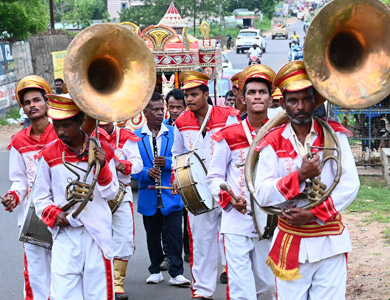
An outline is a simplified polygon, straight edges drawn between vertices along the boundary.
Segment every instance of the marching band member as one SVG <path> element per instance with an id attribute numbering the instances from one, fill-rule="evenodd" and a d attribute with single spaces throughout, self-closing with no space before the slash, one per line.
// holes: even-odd
<path id="1" fill-rule="evenodd" d="M 163 124 L 164 112 L 164 104 L 161 94 L 154 93 L 150 102 L 143 112 L 148 122 L 142 127 L 134 132 L 140 139 L 138 143 L 139 150 L 143 161 L 143 168 L 141 172 L 132 176 L 139 181 L 138 208 L 138 212 L 143 215 L 143 221 L 147 237 L 147 244 L 149 256 L 151 263 L 148 269 L 151 274 L 145 281 L 149 284 L 157 284 L 164 280 L 161 271 L 160 266 L 164 259 L 161 236 L 163 223 L 164 222 L 169 251 L 169 258 L 171 263 L 168 272 L 171 276 L 169 283 L 175 286 L 189 286 L 191 282 L 182 275 L 184 271 L 182 255 L 182 216 L 183 204 L 179 195 L 172 195 L 169 190 L 152 190 L 148 189 L 148 185 L 156 186 L 156 179 L 164 186 L 169 185 L 171 177 L 172 167 L 172 154 L 171 149 L 174 142 L 173 129 L 171 126 Z"/>
<path id="2" fill-rule="evenodd" d="M 115 169 L 114 152 L 107 143 L 102 142 L 100 147 L 89 148 L 90 144 L 88 137 L 81 128 L 84 117 L 84 113 L 80 111 L 68 94 L 62 95 L 49 95 L 49 106 L 48 115 L 53 121 L 53 126 L 59 138 L 42 150 L 33 192 L 33 198 L 37 214 L 49 228 L 53 236 L 53 241 L 51 271 L 51 288 L 50 299 L 54 300 L 95 299 L 113 299 L 114 295 L 112 267 L 113 252 L 111 222 L 111 212 L 106 200 L 114 199 L 118 191 L 118 183 Z M 66 211 L 61 210 L 68 202 L 65 196 L 66 187 L 76 176 L 62 162 L 63 152 L 66 161 L 87 170 L 88 162 L 88 155 L 89 151 L 94 151 L 94 155 L 101 167 L 93 193 L 93 199 L 79 215 L 74 218 L 72 214 L 79 204 Z M 87 179 L 87 183 L 91 182 L 94 175 L 90 172 Z M 85 172 L 74 169 L 83 179 Z"/>
<path id="3" fill-rule="evenodd" d="M 257 64 L 247 67 L 240 75 L 239 80 L 240 88 L 243 92 L 248 115 L 246 119 L 239 123 L 230 125 L 217 132 L 212 138 L 216 141 L 214 153 L 208 169 L 207 182 L 211 192 L 222 208 L 221 234 L 223 233 L 228 269 L 229 286 L 227 290 L 227 299 L 238 300 L 273 299 L 275 295 L 275 280 L 271 271 L 264 264 L 270 249 L 271 242 L 267 239 L 260 240 L 254 226 L 253 219 L 247 212 L 251 211 L 249 192 L 246 187 L 245 179 L 244 164 L 250 144 L 258 131 L 267 120 L 267 109 L 271 99 L 271 87 L 275 74 L 273 70 L 266 66 Z M 258 217 L 259 227 L 265 228 L 267 216 L 263 212 Z M 226 184 L 236 197 L 237 201 L 226 191 L 220 189 L 220 184 Z"/>
<path id="4" fill-rule="evenodd" d="M 134 223 L 133 202 L 132 192 L 130 184 L 131 179 L 130 174 L 134 174 L 140 172 L 143 166 L 137 143 L 140 139 L 130 131 L 126 129 L 117 127 L 113 123 L 105 122 L 100 122 L 98 126 L 102 128 L 108 133 L 111 143 L 115 148 L 115 152 L 120 161 L 116 163 L 116 168 L 118 180 L 124 184 L 126 189 L 126 193 L 122 203 L 112 216 L 112 227 L 114 246 L 114 266 L 115 300 L 127 300 L 128 297 L 123 288 L 128 262 L 135 249 L 134 240 Z"/>
<path id="5" fill-rule="evenodd" d="M 210 137 L 228 124 L 239 121 L 238 111 L 230 107 L 226 107 L 210 106 L 207 102 L 209 96 L 209 92 L 207 84 L 210 79 L 207 75 L 194 71 L 185 71 L 180 73 L 179 78 L 183 85 L 182 88 L 184 90 L 186 103 L 189 110 L 184 113 L 176 120 L 174 129 L 175 135 L 175 142 L 172 149 L 173 156 L 182 154 L 192 149 L 198 135 L 199 141 L 196 147 L 196 152 L 203 161 L 204 165 L 208 169 L 210 161 L 214 153 L 216 142 Z M 218 236 L 220 227 L 221 209 L 219 206 L 212 211 L 195 216 L 191 213 L 188 214 L 189 218 L 188 228 L 190 237 L 190 265 L 193 278 L 192 291 L 192 295 L 194 299 L 209 299 L 213 297 L 216 286 L 218 263 Z M 206 124 L 205 131 L 200 134 L 199 130 L 204 121 Z M 174 189 L 172 193 L 179 193 L 175 181 L 172 185 Z"/>
<path id="6" fill-rule="evenodd" d="M 36 154 L 46 145 L 57 138 L 55 131 L 47 116 L 47 102 L 46 93 L 52 93 L 50 85 L 43 78 L 34 75 L 23 78 L 17 85 L 16 92 L 17 101 L 31 121 L 31 125 L 14 135 L 8 147 L 10 151 L 9 177 L 12 182 L 12 186 L 1 202 L 10 213 L 18 206 L 20 206 L 18 217 L 18 226 L 22 226 L 24 216 L 29 208 L 29 199 L 38 164 Z M 24 243 L 24 253 L 25 261 L 24 279 L 25 283 L 24 294 L 26 300 L 38 299 L 43 300 L 49 299 L 50 287 L 50 263 L 51 251 L 45 248 L 29 243 Z"/>
<path id="7" fill-rule="evenodd" d="M 285 108 L 290 120 L 288 123 L 269 132 L 262 140 L 257 147 L 260 153 L 255 183 L 257 200 L 261 206 L 276 206 L 281 208 L 282 215 L 279 219 L 278 227 L 275 231 L 272 249 L 266 262 L 277 277 L 277 292 L 279 299 L 323 299 L 345 299 L 346 291 L 347 268 L 346 255 L 352 248 L 348 231 L 342 222 L 340 213 L 354 200 L 359 188 L 359 179 L 350 147 L 347 138 L 351 133 L 335 121 L 328 122 L 335 132 L 342 150 L 341 166 L 342 172 L 340 181 L 331 194 L 324 202 L 313 208 L 307 210 L 298 207 L 309 203 L 306 194 L 301 194 L 305 189 L 308 180 L 320 175 L 321 181 L 328 187 L 333 184 L 337 168 L 336 164 L 332 159 L 321 168 L 321 161 L 326 155 L 323 149 L 313 148 L 308 149 L 308 144 L 313 147 L 323 147 L 327 142 L 325 130 L 320 123 L 313 118 L 313 109 L 321 103 L 314 96 L 314 91 L 302 61 L 293 61 L 283 66 L 274 79 L 274 85 L 282 90 L 281 106 Z M 312 152 L 312 158 L 307 152 Z"/>
<path id="8" fill-rule="evenodd" d="M 247 111 L 245 101 L 242 101 L 243 98 L 242 91 L 241 92 L 238 86 L 238 79 L 240 75 L 241 72 L 240 72 L 232 76 L 230 80 L 231 80 L 233 86 L 232 89 L 233 93 L 235 96 L 236 97 L 235 108 L 239 110 L 239 114 L 242 121 L 243 120 L 245 119 L 247 115 Z"/>

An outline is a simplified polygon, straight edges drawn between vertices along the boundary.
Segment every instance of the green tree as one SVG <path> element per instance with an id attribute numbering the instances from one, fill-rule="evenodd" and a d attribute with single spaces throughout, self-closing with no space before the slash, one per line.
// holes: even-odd
<path id="1" fill-rule="evenodd" d="M 101 19 L 105 20 L 108 18 L 107 5 L 106 1 L 102 0 L 55 0 L 54 4 L 55 21 L 64 24 L 72 24 L 82 29 L 86 28 L 92 24 L 92 20 L 97 19 Z"/>
<path id="2" fill-rule="evenodd" d="M 145 0 L 144 5 L 122 9 L 119 13 L 121 22 L 130 21 L 144 28 L 150 25 L 157 25 L 164 15 L 169 6 L 169 2 L 164 0 Z M 194 1 L 182 0 L 175 0 L 175 6 L 182 18 L 189 17 L 192 19 L 190 24 L 193 24 L 194 9 L 196 14 L 196 20 L 198 25 L 203 20 L 211 20 L 219 17 L 220 13 L 219 7 L 223 1 L 221 0 L 198 0 Z"/>
<path id="3" fill-rule="evenodd" d="M 228 1 L 224 1 L 224 9 L 226 13 L 230 15 L 232 13 L 234 9 L 241 8 L 246 8 L 249 10 L 257 10 L 261 11 L 264 15 L 270 19 L 271 19 L 275 10 L 275 5 L 280 1 L 274 0 L 226 0 Z"/>
<path id="4" fill-rule="evenodd" d="M 22 40 L 28 38 L 29 35 L 47 31 L 49 24 L 49 12 L 48 5 L 44 5 L 41 0 L 2 0 L 0 3 L 0 36 L 3 35 L 13 40 Z"/>

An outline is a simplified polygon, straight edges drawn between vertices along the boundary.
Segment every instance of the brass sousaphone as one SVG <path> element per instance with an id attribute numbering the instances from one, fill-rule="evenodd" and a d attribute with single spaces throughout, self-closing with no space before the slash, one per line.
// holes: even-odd
<path id="1" fill-rule="evenodd" d="M 312 21 L 307 33 L 304 46 L 304 59 L 306 71 L 313 85 L 323 98 L 334 104 L 345 108 L 354 109 L 367 108 L 383 100 L 390 92 L 390 38 L 390 9 L 379 0 L 334 0 L 321 9 Z M 254 174 L 260 152 L 253 151 L 259 142 L 269 130 L 288 121 L 287 113 L 283 111 L 263 126 L 256 136 L 249 150 L 245 168 L 246 183 L 252 197 L 256 203 L 255 196 Z M 317 206 L 325 200 L 336 186 L 341 175 L 341 166 L 339 165 L 334 182 L 324 193 L 321 192 L 315 196 L 315 201 L 302 208 L 308 209 Z M 331 158 L 339 161 L 341 157 L 341 152 L 333 131 L 326 122 L 322 122 L 324 132 L 330 134 L 334 144 L 334 148 L 339 154 L 338 158 Z M 279 207 L 261 207 L 269 214 L 282 214 Z"/>
<path id="2" fill-rule="evenodd" d="M 86 114 L 87 120 L 83 126 L 84 130 L 90 134 L 94 128 L 97 120 L 107 122 L 122 121 L 130 119 L 142 111 L 148 103 L 155 88 L 156 76 L 155 63 L 151 52 L 142 39 L 128 28 L 122 25 L 105 23 L 91 26 L 79 33 L 69 46 L 65 57 L 64 68 L 65 81 L 70 95 L 78 107 Z M 97 178 L 96 173 L 92 183 L 85 188 L 85 182 L 74 181 L 67 189 L 66 197 L 68 201 L 67 209 L 72 202 L 82 202 L 76 211 L 77 215 L 88 201 L 92 200 L 92 194 Z M 76 167 L 62 159 L 67 168 Z M 91 158 L 88 165 L 96 164 Z M 124 195 L 123 191 L 119 191 Z"/>

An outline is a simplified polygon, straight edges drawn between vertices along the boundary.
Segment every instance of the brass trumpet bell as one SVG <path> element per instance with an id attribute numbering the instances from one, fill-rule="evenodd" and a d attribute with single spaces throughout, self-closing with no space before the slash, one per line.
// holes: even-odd
<path id="1" fill-rule="evenodd" d="M 68 47 L 64 65 L 65 80 L 71 96 L 78 107 L 87 115 L 95 119 L 106 122 L 123 121 L 129 119 L 142 111 L 148 103 L 155 88 L 156 76 L 155 63 L 151 52 L 141 38 L 123 25 L 106 23 L 89 27 L 78 34 Z"/>
<path id="2" fill-rule="evenodd" d="M 304 46 L 304 61 L 308 75 L 314 86 L 324 98 L 337 105 L 345 108 L 356 109 L 369 107 L 379 102 L 390 94 L 390 38 L 390 9 L 379 0 L 334 0 L 321 9 L 312 21 L 308 30 Z"/>

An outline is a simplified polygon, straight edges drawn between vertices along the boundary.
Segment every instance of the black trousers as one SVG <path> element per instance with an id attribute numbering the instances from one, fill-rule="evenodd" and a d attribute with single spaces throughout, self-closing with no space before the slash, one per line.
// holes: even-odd
<path id="1" fill-rule="evenodd" d="M 151 274 L 160 273 L 160 265 L 164 259 L 164 256 L 162 248 L 162 239 L 161 239 L 163 223 L 165 224 L 166 231 L 165 231 L 169 249 L 169 257 L 171 262 L 171 266 L 168 272 L 172 277 L 183 274 L 182 245 L 182 217 L 183 213 L 182 210 L 176 211 L 166 216 L 161 213 L 159 208 L 154 216 L 143 216 L 143 222 L 147 237 L 147 244 L 149 256 L 151 263 L 148 269 Z"/>
<path id="2" fill-rule="evenodd" d="M 185 254 L 189 255 L 190 251 L 189 240 L 188 229 L 187 225 L 188 217 L 188 213 L 187 209 L 183 208 L 183 246 L 184 254 Z M 170 260 L 169 248 L 165 232 L 165 222 L 163 225 L 162 236 L 162 240 L 164 256 L 164 259 Z"/>

